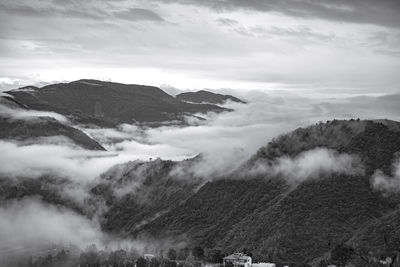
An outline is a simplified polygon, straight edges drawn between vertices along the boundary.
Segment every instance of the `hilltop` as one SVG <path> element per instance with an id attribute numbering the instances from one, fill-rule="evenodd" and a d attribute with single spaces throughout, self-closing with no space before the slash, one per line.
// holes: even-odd
<path id="1" fill-rule="evenodd" d="M 162 123 L 181 123 L 185 121 L 184 116 L 196 113 L 231 111 L 216 105 L 206 104 L 193 104 L 182 101 L 169 95 L 157 87 L 131 84 L 126 84 L 93 80 L 80 80 L 67 83 L 61 83 L 48 85 L 41 88 L 30 86 L 5 92 L 12 96 L 15 102 L 29 109 L 56 112 L 69 117 L 72 120 L 78 123 L 95 125 L 103 127 L 112 127 L 124 123 L 148 123 L 158 125 Z"/>
<path id="2" fill-rule="evenodd" d="M 53 177 L 42 177 L 34 180 L 22 178 L 14 180 L 0 179 L 2 184 L 0 198 L 4 201 L 38 195 L 45 201 L 70 208 L 90 218 L 99 218 L 103 231 L 119 236 L 138 237 L 148 240 L 180 240 L 190 247 L 200 246 L 208 250 L 218 249 L 225 254 L 244 250 L 252 252 L 254 261 L 271 261 L 275 262 L 318 265 L 322 261 L 334 263 L 333 257 L 339 248 L 350 247 L 350 260 L 357 266 L 363 266 L 362 261 L 373 261 L 383 257 L 396 255 L 400 237 L 399 209 L 400 195 L 395 187 L 389 192 L 375 186 L 373 178 L 377 170 L 388 177 L 393 177 L 393 166 L 400 150 L 400 122 L 385 120 L 352 120 L 344 121 L 334 120 L 298 129 L 277 137 L 261 148 L 245 163 L 226 175 L 214 177 L 199 177 L 193 170 L 202 159 L 202 155 L 183 161 L 157 160 L 147 161 L 134 161 L 114 166 L 91 183 L 89 197 L 81 204 L 66 199 L 55 188 L 69 182 Z"/>
<path id="3" fill-rule="evenodd" d="M 310 263 L 329 257 L 330 253 L 336 246 L 358 242 L 367 238 L 360 236 L 366 231 L 379 233 L 376 229 L 381 223 L 373 221 L 388 217 L 391 223 L 398 227 L 398 222 L 391 217 L 398 215 L 398 198 L 389 197 L 371 185 L 371 176 L 375 169 L 380 169 L 389 174 L 391 170 L 390 166 L 396 158 L 396 152 L 400 150 L 400 140 L 399 123 L 391 121 L 335 121 L 322 123 L 306 128 L 302 128 L 277 138 L 261 149 L 246 163 L 228 175 L 211 179 L 184 201 L 141 227 L 130 231 L 132 235 L 148 235 L 158 239 L 170 236 L 187 236 L 194 244 L 209 248 L 218 248 L 227 253 L 247 249 L 251 251 L 256 260 L 264 261 L 270 259 L 280 262 L 297 262 Z M 272 166 L 282 159 L 296 159 L 303 157 L 307 151 L 319 151 L 325 149 L 334 155 L 350 155 L 363 168 L 354 172 L 319 172 L 311 178 L 299 179 L 294 182 L 286 177 L 287 173 L 253 172 L 255 166 Z M 382 244 L 369 244 L 369 247 L 380 246 L 383 251 Z M 124 209 L 119 212 L 125 215 L 130 212 Z M 370 237 L 372 243 L 374 238 Z"/>
<path id="4" fill-rule="evenodd" d="M 236 102 L 239 103 L 246 104 L 246 102 L 235 97 L 231 95 L 225 95 L 202 90 L 199 91 L 195 92 L 187 92 L 179 94 L 176 97 L 177 99 L 189 102 L 196 103 L 204 103 L 219 104 L 223 104 L 228 101 Z"/>

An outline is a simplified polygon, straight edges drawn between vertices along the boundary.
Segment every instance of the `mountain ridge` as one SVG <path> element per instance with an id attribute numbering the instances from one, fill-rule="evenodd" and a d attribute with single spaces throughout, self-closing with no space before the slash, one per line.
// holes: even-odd
<path id="1" fill-rule="evenodd" d="M 95 80 L 84 79 L 67 83 L 51 84 L 40 88 L 32 86 L 24 87 L 5 92 L 10 95 L 19 103 L 31 109 L 57 112 L 68 117 L 72 120 L 84 124 L 91 124 L 103 127 L 114 127 L 119 124 L 126 123 L 152 123 L 156 124 L 168 121 L 182 124 L 185 120 L 185 115 L 199 113 L 232 111 L 216 105 L 206 104 L 195 104 L 184 102 L 169 95 L 157 87 L 131 84 L 124 84 L 112 82 L 107 82 Z"/>
<path id="2" fill-rule="evenodd" d="M 203 90 L 198 90 L 200 91 L 192 92 L 186 92 L 176 95 L 176 98 L 185 101 L 193 103 L 204 103 L 219 104 L 223 104 L 228 101 L 230 101 L 238 103 L 246 104 L 246 102 L 238 98 L 231 95 L 226 95 L 215 93 L 209 91 Z"/>
<path id="3" fill-rule="evenodd" d="M 353 174 L 327 174 L 303 181 L 294 186 L 280 176 L 275 176 L 260 174 L 248 174 L 244 177 L 240 168 L 229 175 L 210 180 L 184 202 L 145 225 L 138 231 L 130 231 L 134 236 L 146 234 L 158 238 L 164 238 L 169 235 L 185 235 L 196 245 L 200 245 L 206 248 L 218 248 L 227 253 L 249 249 L 257 260 L 262 261 L 270 259 L 280 262 L 298 262 L 309 263 L 325 257 L 337 246 L 350 241 L 354 235 L 374 220 L 396 211 L 399 200 L 387 197 L 372 187 L 370 180 L 371 170 L 388 168 L 396 157 L 396 151 L 400 151 L 400 133 L 396 130 L 399 123 L 387 121 L 340 121 L 334 120 L 327 123 L 322 123 L 305 128 L 301 128 L 273 140 L 265 147 L 260 149 L 251 160 L 241 168 L 247 168 L 256 162 L 255 158 L 262 157 L 264 162 L 276 162 L 277 157 L 286 156 L 294 157 L 304 151 L 324 146 L 342 153 L 354 153 L 362 159 L 366 172 Z M 379 159 L 371 153 L 369 147 L 382 153 Z M 385 150 L 389 143 L 392 147 L 389 151 Z M 392 136 L 388 139 L 383 139 L 379 136 Z M 337 136 L 337 132 L 343 132 L 343 135 Z M 345 137 L 347 140 L 336 142 Z"/>

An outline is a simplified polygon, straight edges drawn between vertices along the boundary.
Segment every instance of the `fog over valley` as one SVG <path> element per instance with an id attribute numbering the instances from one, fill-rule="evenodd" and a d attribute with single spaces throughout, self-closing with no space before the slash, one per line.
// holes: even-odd
<path id="1" fill-rule="evenodd" d="M 400 78 L 400 3 L 395 0 L 220 0 L 216 1 L 170 0 L 0 0 L 0 267 L 340 267 L 400 267 Z"/>

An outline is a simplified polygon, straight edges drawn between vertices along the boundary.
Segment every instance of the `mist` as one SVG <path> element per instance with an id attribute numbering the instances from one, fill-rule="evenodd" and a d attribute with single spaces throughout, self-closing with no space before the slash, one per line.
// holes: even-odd
<path id="1" fill-rule="evenodd" d="M 327 120 L 357 118 L 372 119 L 378 116 L 397 120 L 398 113 L 395 106 L 381 104 L 374 115 L 375 110 L 371 107 L 366 114 L 365 106 L 354 105 L 352 109 L 346 108 L 356 100 L 347 98 L 309 98 L 292 94 L 281 96 L 279 92 L 241 91 L 230 89 L 229 92 L 236 93 L 249 104 L 225 103 L 224 106 L 235 111 L 218 114 L 195 114 L 207 120 L 196 120 L 188 119 L 188 125 L 164 126 L 154 128 L 127 124 L 120 125 L 116 128 L 89 128 L 82 125 L 75 126 L 100 143 L 108 151 L 92 151 L 81 148 L 72 142 L 59 137 L 35 139 L 28 142 L 0 140 L 0 161 L 6 163 L 0 165 L 0 176 L 9 179 L 17 179 L 21 177 L 37 179 L 45 175 L 59 177 L 69 180 L 60 189 L 64 197 L 82 206 L 88 196 L 89 190 L 98 183 L 100 176 L 116 164 L 124 164 L 130 161 L 150 161 L 158 158 L 177 161 L 202 155 L 189 169 L 175 170 L 169 174 L 179 180 L 195 176 L 205 180 L 210 180 L 233 171 L 246 162 L 260 147 L 264 146 L 275 137 L 301 127 Z M 1 240 L 15 244 L 27 242 L 57 242 L 61 240 L 79 245 L 91 243 L 102 243 L 104 239 L 112 240 L 113 236 L 108 236 L 102 232 L 96 216 L 91 219 L 68 209 L 45 204 L 39 200 L 21 200 L 10 203 L 0 209 Z M 271 166 L 261 163 L 255 171 L 285 177 L 291 184 L 297 184 L 308 179 L 331 173 L 351 175 L 363 174 L 363 169 L 358 158 L 347 154 L 340 154 L 334 151 L 320 148 L 299 154 L 296 158 L 281 157 Z M 61 115 L 52 113 L 31 111 L 1 106 L 0 115 L 19 120 L 28 120 L 40 116 L 49 116 L 72 126 L 70 121 Z M 398 186 L 397 178 L 393 180 L 381 175 L 377 172 L 374 179 L 375 186 L 381 188 L 393 188 Z M 125 188 L 114 188 L 119 196 L 134 192 L 139 184 L 134 184 Z M 371 101 L 385 101 L 390 98 L 371 97 Z M 127 240 L 127 244 L 131 243 L 140 247 L 141 242 Z M 26 224 L 29 217 L 32 223 Z"/>
<path id="2" fill-rule="evenodd" d="M 376 170 L 373 174 L 371 178 L 371 181 L 373 188 L 384 193 L 384 194 L 389 193 L 399 193 L 400 191 L 400 159 L 398 158 L 396 159 L 395 159 L 392 165 L 392 171 L 391 175 L 386 174 L 381 170 Z"/>
<path id="3" fill-rule="evenodd" d="M 268 176 L 280 176 L 294 186 L 306 180 L 319 178 L 330 174 L 359 175 L 364 175 L 364 167 L 361 161 L 357 156 L 344 153 L 339 153 L 334 150 L 323 148 L 316 148 L 314 149 L 305 151 L 294 157 L 284 156 L 278 158 L 272 162 L 268 162 L 264 160 L 260 160 L 256 161 L 250 170 L 250 173 L 254 175 L 264 174 Z"/>
<path id="4" fill-rule="evenodd" d="M 99 243 L 104 237 L 100 230 L 98 223 L 90 220 L 68 209 L 51 205 L 44 203 L 38 199 L 24 199 L 20 201 L 13 201 L 0 207 L 0 246 L 2 247 L 21 249 L 25 246 L 47 243 L 61 243 L 66 244 L 71 243 L 79 246 L 83 246 L 92 243 Z"/>
<path id="5" fill-rule="evenodd" d="M 66 246 L 70 245 L 75 246 L 82 250 L 87 246 L 95 244 L 100 249 L 107 250 L 122 248 L 128 251 L 133 250 L 139 253 L 143 253 L 170 246 L 184 246 L 186 241 L 184 238 L 176 239 L 165 239 L 155 240 L 143 237 L 134 239 L 128 238 L 118 237 L 107 234 L 102 231 L 98 220 L 94 219 L 89 219 L 67 208 L 53 205 L 44 202 L 37 198 L 28 198 L 18 201 L 12 201 L 0 207 L 0 258 L 11 253 L 15 255 L 32 252 L 47 255 L 49 246 Z"/>

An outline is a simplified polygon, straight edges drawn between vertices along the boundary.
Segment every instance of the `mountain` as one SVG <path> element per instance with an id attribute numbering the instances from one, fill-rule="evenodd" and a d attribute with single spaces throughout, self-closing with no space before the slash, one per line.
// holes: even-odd
<path id="1" fill-rule="evenodd" d="M 205 103 L 218 104 L 222 104 L 226 102 L 226 101 L 230 101 L 244 104 L 247 103 L 233 96 L 229 95 L 225 95 L 214 93 L 208 91 L 202 90 L 195 92 L 187 92 L 176 95 L 176 98 L 180 100 L 195 103 Z"/>
<path id="2" fill-rule="evenodd" d="M 56 112 L 67 116 L 72 120 L 78 123 L 110 127 L 125 123 L 149 123 L 158 124 L 173 121 L 177 123 L 184 123 L 184 116 L 196 113 L 216 112 L 231 111 L 216 105 L 206 104 L 195 104 L 184 102 L 169 95 L 157 87 L 140 85 L 116 83 L 93 80 L 79 80 L 73 82 L 48 85 L 40 88 L 30 86 L 5 92 L 14 98 L 14 101 L 27 108 L 36 110 Z"/>
<path id="3" fill-rule="evenodd" d="M 193 245 L 200 245 L 206 248 L 218 248 L 227 253 L 246 249 L 252 251 L 255 260 L 291 263 L 315 263 L 322 259 L 327 258 L 336 247 L 345 244 L 351 244 L 355 247 L 379 247 L 384 251 L 379 228 L 389 222 L 397 229 L 400 225 L 400 221 L 396 219 L 400 211 L 398 197 L 389 196 L 371 186 L 371 175 L 377 168 L 390 176 L 391 166 L 396 157 L 396 152 L 400 151 L 400 140 L 399 123 L 391 121 L 362 121 L 358 120 L 342 121 L 334 120 L 297 130 L 277 138 L 261 149 L 245 164 L 227 176 L 210 178 L 200 189 L 191 192 L 166 211 L 144 224 L 139 229 L 130 227 L 131 235 L 147 235 L 156 238 L 163 238 L 171 236 L 184 236 L 190 240 Z M 302 156 L 304 152 L 322 148 L 353 155 L 364 167 L 363 171 L 352 173 L 319 172 L 316 177 L 300 180 L 295 183 L 286 177 L 286 173 L 252 172 L 256 166 L 273 166 L 281 159 L 294 159 Z M 134 219 L 137 211 L 130 213 L 124 206 L 118 213 Z M 371 242 L 368 246 L 364 242 Z M 379 239 L 379 243 L 373 243 Z"/>
<path id="4" fill-rule="evenodd" d="M 254 261 L 271 261 L 292 266 L 323 266 L 319 262 L 336 263 L 335 257 L 341 249 L 348 248 L 350 260 L 357 266 L 365 266 L 386 256 L 397 257 L 400 238 L 400 194 L 395 191 L 387 192 L 375 187 L 372 178 L 378 169 L 386 176 L 394 176 L 392 164 L 396 162 L 400 146 L 400 122 L 385 120 L 352 120 L 344 121 L 334 120 L 298 129 L 274 139 L 256 152 L 247 162 L 228 174 L 217 177 L 198 177 L 194 171 L 202 159 L 202 155 L 183 161 L 156 160 L 130 162 L 112 167 L 93 182 L 87 199 L 81 205 L 65 198 L 61 193 L 63 186 L 67 181 L 50 177 L 41 177 L 35 180 L 20 178 L 16 180 L 0 179 L 0 199 L 3 201 L 37 195 L 47 202 L 65 206 L 89 217 L 99 217 L 103 231 L 119 236 L 139 237 L 148 240 L 183 240 L 189 247 L 200 246 L 206 249 L 220 249 L 223 254 L 246 250 L 252 252 Z M 326 167 L 315 167 L 316 162 Z M 344 167 L 348 171 L 337 171 Z M 346 168 L 355 168 L 351 172 Z"/>
<path id="5" fill-rule="evenodd" d="M 104 213 L 103 228 L 108 231 L 115 233 L 138 231 L 143 226 L 180 204 L 193 194 L 204 182 L 202 179 L 191 174 L 190 169 L 201 157 L 199 156 L 192 159 L 186 160 L 180 162 L 174 161 L 157 159 L 149 162 L 135 161 L 117 165 L 113 167 L 101 176 L 91 191 L 93 197 L 92 202 L 100 201 L 105 203 L 108 210 Z"/>
<path id="6" fill-rule="evenodd" d="M 47 138 L 45 143 L 60 142 L 71 142 L 83 148 L 90 150 L 105 150 L 99 143 L 92 139 L 80 130 L 61 123 L 55 119 L 50 117 L 32 117 L 28 119 L 21 119 L 9 118 L 0 116 L 0 139 L 7 140 L 12 140 L 22 141 L 26 143 L 37 143 L 39 139 Z"/>

